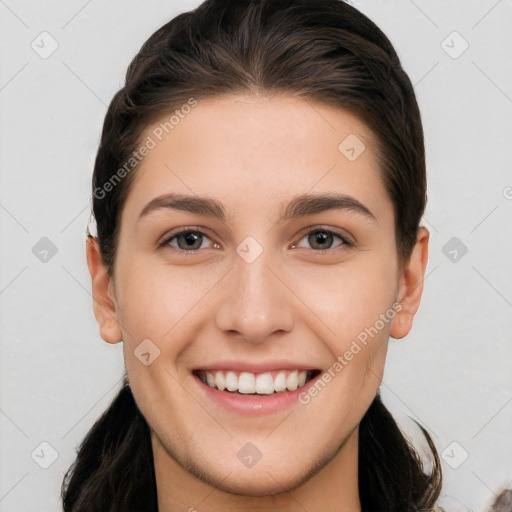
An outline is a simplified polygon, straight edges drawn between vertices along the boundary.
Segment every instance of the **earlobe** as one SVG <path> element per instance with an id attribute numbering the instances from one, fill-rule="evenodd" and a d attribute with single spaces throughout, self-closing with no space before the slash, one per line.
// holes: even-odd
<path id="1" fill-rule="evenodd" d="M 86 242 L 86 254 L 88 267 L 91 278 L 94 314 L 100 329 L 100 334 L 103 340 L 109 343 L 114 344 L 122 341 L 122 333 L 117 318 L 117 314 L 115 304 L 115 296 L 113 290 L 113 280 L 109 275 L 106 265 L 103 263 L 97 237 L 89 236 Z"/>
<path id="2" fill-rule="evenodd" d="M 396 339 L 402 338 L 408 334 L 412 327 L 414 317 L 419 307 L 423 290 L 423 285 L 428 258 L 428 253 L 429 231 L 424 227 L 420 227 L 418 231 L 416 242 L 408 262 L 404 267 L 399 278 L 398 285 L 398 297 L 399 307 L 396 308 L 397 313 L 393 319 L 390 330 L 390 336 Z"/>

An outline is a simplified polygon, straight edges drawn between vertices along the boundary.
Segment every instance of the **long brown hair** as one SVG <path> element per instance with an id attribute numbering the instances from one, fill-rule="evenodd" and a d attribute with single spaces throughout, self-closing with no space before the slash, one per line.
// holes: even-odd
<path id="1" fill-rule="evenodd" d="M 426 204 L 426 178 L 423 132 L 420 114 L 412 86 L 390 41 L 374 23 L 356 9 L 340 0 L 207 0 L 194 10 L 180 14 L 156 31 L 144 44 L 129 66 L 124 87 L 116 93 L 109 106 L 105 119 L 93 175 L 93 209 L 102 258 L 112 277 L 120 225 L 120 215 L 138 168 L 134 153 L 142 143 L 142 133 L 154 121 L 195 101 L 230 93 L 260 92 L 264 94 L 283 93 L 345 109 L 358 116 L 376 134 L 381 175 L 394 206 L 397 252 L 403 264 L 410 256 Z M 94 425 L 78 449 L 77 458 L 65 476 L 62 486 L 64 512 L 157 511 L 157 504 L 152 453 L 148 426 L 137 406 L 126 378 L 124 385 L 108 409 Z M 432 452 L 432 468 L 430 474 L 425 473 L 421 459 L 381 401 L 378 392 L 359 425 L 359 493 L 363 512 L 406 512 L 432 509 L 441 491 L 441 466 L 435 446 L 427 431 L 420 426 Z"/>

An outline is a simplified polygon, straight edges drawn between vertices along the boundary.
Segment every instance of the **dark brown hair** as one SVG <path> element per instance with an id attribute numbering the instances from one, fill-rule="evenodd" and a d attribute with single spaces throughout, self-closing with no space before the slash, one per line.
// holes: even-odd
<path id="1" fill-rule="evenodd" d="M 125 86 L 114 95 L 107 112 L 95 164 L 93 180 L 93 209 L 103 261 L 113 277 L 122 208 L 136 177 L 137 162 L 133 154 L 141 144 L 144 131 L 152 123 L 192 102 L 231 93 L 289 94 L 349 111 L 364 121 L 376 137 L 381 176 L 394 206 L 397 250 L 401 263 L 407 262 L 415 243 L 419 225 L 426 203 L 426 180 L 423 132 L 420 115 L 413 88 L 390 41 L 374 23 L 356 9 L 339 0 L 207 0 L 194 10 L 180 14 L 155 32 L 145 43 L 128 68 Z M 94 425 L 79 448 L 76 460 L 67 473 L 62 486 L 64 512 L 157 511 L 153 462 L 148 426 L 137 406 L 125 376 L 124 385 L 110 407 Z M 378 393 L 359 425 L 359 492 L 363 512 L 406 512 L 432 509 L 441 491 L 441 466 L 435 446 L 427 431 L 420 426 L 433 454 L 431 474 L 424 473 L 421 459 L 383 404 Z"/>

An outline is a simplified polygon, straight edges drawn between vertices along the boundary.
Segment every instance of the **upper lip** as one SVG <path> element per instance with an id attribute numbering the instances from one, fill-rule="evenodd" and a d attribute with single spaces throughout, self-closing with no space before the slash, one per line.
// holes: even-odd
<path id="1" fill-rule="evenodd" d="M 280 370 L 308 370 L 312 371 L 319 369 L 308 364 L 304 364 L 296 362 L 286 361 L 276 361 L 260 362 L 256 363 L 240 361 L 220 361 L 218 362 L 214 362 L 194 368 L 193 371 L 230 371 L 242 372 L 244 371 L 254 373 L 261 373 Z"/>

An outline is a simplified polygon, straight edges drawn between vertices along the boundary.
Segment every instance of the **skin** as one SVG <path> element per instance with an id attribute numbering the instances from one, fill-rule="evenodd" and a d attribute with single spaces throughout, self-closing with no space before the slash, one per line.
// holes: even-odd
<path id="1" fill-rule="evenodd" d="M 400 267 L 396 246 L 393 207 L 381 180 L 372 133 L 358 118 L 343 110 L 288 96 L 230 95 L 201 101 L 142 161 L 122 212 L 120 235 L 113 278 L 109 277 L 94 238 L 87 240 L 87 260 L 92 280 L 95 314 L 102 338 L 109 343 L 123 342 L 126 369 L 136 402 L 150 425 L 160 512 L 206 510 L 355 512 L 361 510 L 357 484 L 358 426 L 378 390 L 383 374 L 389 336 L 402 339 L 409 332 L 421 298 L 428 253 L 429 232 L 421 226 L 410 259 Z M 243 416 L 220 408 L 205 396 L 190 370 L 220 360 L 267 361 L 271 359 L 294 360 L 326 371 L 365 328 L 375 325 L 379 315 L 391 309 L 396 301 L 402 302 L 395 316 L 307 405 L 296 404 L 284 412 L 256 417 Z M 280 206 L 305 193 L 338 192 L 353 196 L 373 213 L 375 220 L 353 211 L 331 210 L 286 221 L 279 221 Z M 226 222 L 192 213 L 161 209 L 138 220 L 140 212 L 149 201 L 167 191 L 217 198 L 231 215 Z M 160 249 L 156 245 L 179 227 L 200 228 L 205 235 L 194 254 L 187 253 L 183 237 Z M 355 134 L 367 147 L 355 161 L 349 161 L 337 148 L 349 134 Z M 147 367 L 138 360 L 133 351 L 147 337 L 160 349 L 160 356 Z M 257 240 L 264 252 L 249 264 L 235 250 L 248 235 Z M 255 465 L 247 469 L 236 454 L 249 441 L 263 454 Z M 336 234 L 321 245 L 307 235 L 320 226 Z M 344 245 L 338 234 L 349 236 L 353 246 Z M 146 130 L 142 138 L 150 134 L 157 123 Z"/>

